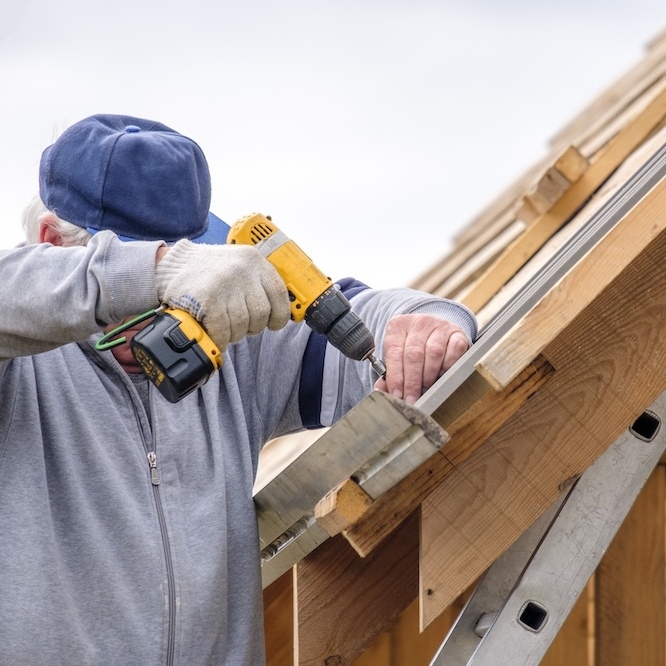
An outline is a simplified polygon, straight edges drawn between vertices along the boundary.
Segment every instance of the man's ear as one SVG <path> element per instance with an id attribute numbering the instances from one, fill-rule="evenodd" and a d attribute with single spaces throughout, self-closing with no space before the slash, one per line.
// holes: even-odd
<path id="1" fill-rule="evenodd" d="M 51 214 L 45 215 L 40 223 L 39 232 L 39 243 L 49 243 L 55 246 L 63 246 L 63 240 L 58 227 L 58 222 L 55 216 Z"/>

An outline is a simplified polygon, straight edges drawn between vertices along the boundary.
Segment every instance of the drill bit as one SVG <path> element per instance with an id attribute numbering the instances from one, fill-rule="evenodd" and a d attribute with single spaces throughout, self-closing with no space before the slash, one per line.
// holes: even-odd
<path id="1" fill-rule="evenodd" d="M 371 364 L 373 369 L 381 379 L 385 376 L 386 372 L 386 367 L 384 363 L 379 359 L 372 354 L 369 354 L 367 357 Z"/>

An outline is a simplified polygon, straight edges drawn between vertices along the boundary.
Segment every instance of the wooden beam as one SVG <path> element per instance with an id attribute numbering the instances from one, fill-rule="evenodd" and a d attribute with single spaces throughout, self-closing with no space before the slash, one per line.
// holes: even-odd
<path id="1" fill-rule="evenodd" d="M 327 532 L 331 536 L 335 536 L 360 519 L 372 503 L 372 499 L 353 479 L 349 479 L 334 489 L 321 500 L 315 507 L 315 517 L 317 521 Z"/>
<path id="2" fill-rule="evenodd" d="M 451 441 L 444 446 L 441 453 L 434 456 L 390 491 L 375 501 L 360 520 L 342 533 L 360 555 L 366 556 L 390 534 L 425 498 L 434 489 L 483 443 L 494 432 L 532 395 L 553 376 L 553 367 L 544 359 L 540 358 L 530 365 L 504 391 L 495 392 L 477 373 L 433 414 L 433 419 L 441 425 L 445 423 L 451 435 Z"/>
<path id="3" fill-rule="evenodd" d="M 461 278 L 461 273 L 465 276 L 472 275 L 485 266 L 477 258 L 478 253 L 485 253 L 488 245 L 499 246 L 501 250 L 524 229 L 525 223 L 516 220 L 515 203 L 511 209 L 503 212 L 501 216 L 491 222 L 468 241 L 430 269 L 427 273 L 412 282 L 411 287 L 432 293 L 447 295 L 466 283 L 467 277 Z"/>
<path id="4" fill-rule="evenodd" d="M 302 519 L 313 516 L 315 506 L 324 495 L 355 473 L 371 460 L 380 455 L 384 449 L 402 435 L 417 427 L 439 448 L 447 439 L 446 433 L 440 430 L 437 424 L 409 405 L 383 392 L 373 391 L 338 422 L 335 428 L 330 429 L 284 469 L 255 493 L 254 499 L 257 510 L 261 547 L 265 548 Z"/>
<path id="5" fill-rule="evenodd" d="M 590 164 L 588 160 L 573 146 L 569 146 L 554 162 L 545 172 L 537 182 L 525 195 L 517 213 L 518 219 L 530 223 L 550 210 L 557 201 L 562 197 L 572 184 L 580 179 Z"/>
<path id="6" fill-rule="evenodd" d="M 474 311 L 479 311 L 540 247 L 549 238 L 576 213 L 585 202 L 626 158 L 654 131 L 666 115 L 666 84 L 662 83 L 658 93 L 638 115 L 635 119 L 624 126 L 615 137 L 590 160 L 590 166 L 582 177 L 570 187 L 566 194 L 546 213 L 533 222 L 519 238 L 506 249 L 477 281 L 470 291 L 464 296 L 464 303 Z"/>
<path id="7" fill-rule="evenodd" d="M 418 584 L 418 513 L 414 513 L 388 540 L 385 548 L 364 559 L 360 558 L 340 536 L 330 539 L 296 566 L 295 573 L 298 620 L 296 663 L 302 666 L 338 665 L 351 664 L 374 639 L 391 625 L 399 615 L 417 596 Z"/>
<path id="8" fill-rule="evenodd" d="M 513 220 L 510 224 L 481 246 L 452 276 L 441 284 L 428 290 L 439 296 L 450 298 L 455 298 L 479 277 L 504 249 L 524 232 L 526 224 L 520 220 Z"/>
<path id="9" fill-rule="evenodd" d="M 596 665 L 601 666 L 620 664 L 666 664 L 666 640 L 664 629 L 666 622 L 666 601 L 664 592 L 666 584 L 665 537 L 664 531 L 666 492 L 666 476 L 664 467 L 660 464 L 651 476 L 598 567 L 595 580 L 596 594 Z"/>
<path id="10" fill-rule="evenodd" d="M 294 614 L 292 572 L 287 572 L 263 591 L 264 623 L 266 658 L 266 666 L 284 666 L 293 662 L 294 646 Z"/>
<path id="11" fill-rule="evenodd" d="M 601 295 L 542 352 L 557 371 L 510 420 L 452 474 L 422 503 L 421 562 L 421 594 L 424 626 L 434 618 L 550 506 L 564 485 L 583 472 L 663 390 L 666 383 L 666 234 L 661 234 L 603 291 Z"/>
<path id="12" fill-rule="evenodd" d="M 475 243 L 475 239 L 487 228 L 505 217 L 508 212 L 512 217 L 516 201 L 528 188 L 548 164 L 552 162 L 553 154 L 547 154 L 521 174 L 462 229 L 454 239 L 456 250 L 466 246 L 468 242 Z"/>

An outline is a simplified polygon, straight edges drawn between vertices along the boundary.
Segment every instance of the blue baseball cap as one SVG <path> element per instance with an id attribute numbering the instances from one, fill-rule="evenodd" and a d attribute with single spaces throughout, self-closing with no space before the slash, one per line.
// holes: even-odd
<path id="1" fill-rule="evenodd" d="M 102 230 L 111 230 L 124 240 L 161 240 L 172 242 L 186 238 L 198 243 L 221 244 L 226 242 L 229 226 L 209 211 L 211 196 L 211 181 L 208 165 L 202 150 L 194 141 L 158 122 L 129 116 L 101 114 L 88 117 L 69 127 L 42 155 L 39 172 L 40 197 L 47 208 L 62 219 L 95 233 Z"/>

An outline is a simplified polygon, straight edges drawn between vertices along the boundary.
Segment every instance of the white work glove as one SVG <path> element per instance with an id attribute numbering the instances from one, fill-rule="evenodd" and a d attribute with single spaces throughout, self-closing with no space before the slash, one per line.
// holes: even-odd
<path id="1" fill-rule="evenodd" d="M 287 290 L 283 280 L 275 269 L 254 247 L 247 245 L 213 245 L 197 244 L 185 239 L 177 242 L 157 264 L 155 274 L 156 289 L 160 302 L 187 312 L 200 322 L 222 352 L 230 342 L 237 342 L 246 336 L 259 333 L 266 328 L 277 330 L 285 326 L 290 317 L 290 306 Z"/>

